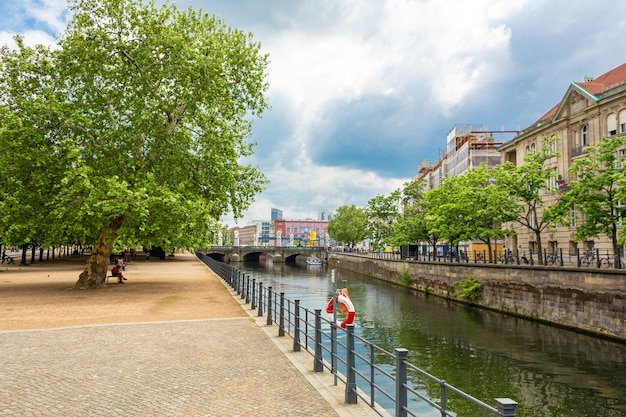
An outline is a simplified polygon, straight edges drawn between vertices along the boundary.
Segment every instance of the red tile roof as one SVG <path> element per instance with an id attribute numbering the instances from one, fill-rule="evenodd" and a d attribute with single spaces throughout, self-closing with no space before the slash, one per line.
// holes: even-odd
<path id="1" fill-rule="evenodd" d="M 591 94 L 596 95 L 600 94 L 616 86 L 626 83 L 626 62 L 618 67 L 590 81 L 584 82 L 576 82 L 576 84 Z"/>
<path id="2" fill-rule="evenodd" d="M 621 65 L 596 78 L 589 81 L 579 82 L 574 83 L 592 95 L 596 96 L 612 88 L 626 83 L 626 63 Z M 561 103 L 559 102 L 546 113 L 537 120 L 531 127 L 553 116 Z"/>

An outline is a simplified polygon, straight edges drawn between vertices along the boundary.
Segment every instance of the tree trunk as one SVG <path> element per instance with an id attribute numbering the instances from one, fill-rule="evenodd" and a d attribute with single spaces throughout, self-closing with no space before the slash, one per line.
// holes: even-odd
<path id="1" fill-rule="evenodd" d="M 21 263 L 22 265 L 26 265 L 27 264 L 26 259 L 26 257 L 28 246 L 27 244 L 23 244 L 22 247 L 21 259 Z"/>
<path id="2" fill-rule="evenodd" d="M 112 248 L 114 242 L 116 237 L 117 231 L 123 223 L 124 216 L 112 218 L 107 226 L 102 229 L 89 257 L 84 271 L 79 276 L 79 278 L 75 285 L 75 289 L 94 289 L 104 287 L 108 270 Z"/>
<path id="3" fill-rule="evenodd" d="M 542 247 L 541 236 L 541 232 L 542 231 L 539 230 L 535 231 L 537 246 L 537 263 L 538 265 L 542 265 L 544 264 L 543 259 Z"/>

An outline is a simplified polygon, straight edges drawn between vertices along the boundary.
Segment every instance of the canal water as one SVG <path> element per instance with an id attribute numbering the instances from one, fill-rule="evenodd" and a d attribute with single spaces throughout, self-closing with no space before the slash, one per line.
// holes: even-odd
<path id="1" fill-rule="evenodd" d="M 336 273 L 338 288 L 347 287 L 356 311 L 356 334 L 390 352 L 397 348 L 409 349 L 409 362 L 465 392 L 495 407 L 494 398 L 511 398 L 519 403 L 516 417 L 626 417 L 626 345 L 461 304 L 393 285 L 351 272 L 338 269 Z M 299 299 L 302 307 L 312 310 L 324 309 L 332 294 L 331 271 L 326 267 L 286 264 L 245 263 L 236 266 L 265 287 L 272 286 L 275 293 L 284 292 L 287 299 Z M 469 417 L 487 416 L 487 412 L 459 404 L 460 409 L 451 408 L 460 416 Z M 420 408 L 420 415 L 437 415 L 430 407 Z"/>

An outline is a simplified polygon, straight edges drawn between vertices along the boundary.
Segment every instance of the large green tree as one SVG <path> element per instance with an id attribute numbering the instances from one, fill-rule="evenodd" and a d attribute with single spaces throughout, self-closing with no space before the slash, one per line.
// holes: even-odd
<path id="1" fill-rule="evenodd" d="M 436 192 L 440 193 L 439 203 L 433 206 L 430 210 L 436 220 L 433 224 L 440 237 L 448 240 L 456 246 L 460 241 L 478 240 L 486 244 L 488 248 L 489 261 L 493 262 L 493 254 L 492 245 L 510 232 L 502 224 L 514 220 L 518 208 L 517 204 L 506 191 L 494 181 L 494 171 L 483 165 L 463 175 L 447 178 Z"/>
<path id="2" fill-rule="evenodd" d="M 583 240 L 592 237 L 597 237 L 603 232 L 612 242 L 614 253 L 617 254 L 620 235 L 620 231 L 624 228 L 623 220 L 626 216 L 626 172 L 624 168 L 623 149 L 626 144 L 626 136 L 615 136 L 609 138 L 605 138 L 596 146 L 590 146 L 586 148 L 586 155 L 574 160 L 570 168 L 571 181 L 568 185 L 569 189 L 563 201 L 573 206 L 584 215 L 581 223 L 576 226 L 576 240 Z M 622 233 L 622 241 L 626 240 L 626 236 Z"/>
<path id="3" fill-rule="evenodd" d="M 368 220 L 368 236 L 376 247 L 380 247 L 391 243 L 394 230 L 394 225 L 398 218 L 400 213 L 401 197 L 402 197 L 401 190 L 395 190 L 388 196 L 382 195 L 378 195 L 370 199 L 365 210 Z"/>
<path id="4" fill-rule="evenodd" d="M 365 238 L 367 231 L 367 217 L 363 209 L 359 208 L 354 205 L 343 205 L 337 209 L 335 216 L 328 222 L 327 229 L 329 236 L 341 242 L 348 243 L 352 248 L 357 243 L 361 241 Z"/>
<path id="5" fill-rule="evenodd" d="M 553 159 L 561 156 L 555 149 L 555 143 L 560 139 L 556 137 L 543 137 L 541 149 L 535 153 L 530 153 L 525 156 L 523 164 L 516 166 L 509 161 L 500 167 L 495 174 L 496 182 L 501 189 L 510 196 L 511 200 L 517 203 L 514 207 L 515 211 L 510 213 L 513 221 L 528 229 L 534 234 L 537 245 L 537 253 L 542 254 L 542 245 L 541 234 L 548 226 L 557 224 L 564 215 L 563 205 L 556 204 L 557 196 L 557 188 L 549 184 L 556 184 L 557 173 L 556 167 L 548 164 Z M 538 256 L 538 263 L 543 265 L 543 256 Z"/>
<path id="6" fill-rule="evenodd" d="M 217 230 L 219 218 L 230 210 L 238 217 L 264 186 L 266 179 L 256 168 L 244 162 L 252 153 L 252 144 L 248 143 L 253 119 L 267 108 L 265 100 L 267 57 L 249 34 L 231 28 L 215 17 L 193 9 L 180 10 L 170 2 L 160 7 L 137 0 L 70 0 L 71 22 L 54 48 L 26 48 L 19 38 L 17 50 L 3 49 L 0 56 L 0 83 L 3 93 L 0 112 L 0 140 L 12 150 L 0 154 L 1 208 L 0 234 L 18 237 L 24 242 L 93 244 L 93 251 L 75 287 L 92 288 L 104 285 L 109 256 L 115 241 L 152 245 L 188 247 L 204 245 Z M 45 224 L 44 232 L 32 224 Z"/>

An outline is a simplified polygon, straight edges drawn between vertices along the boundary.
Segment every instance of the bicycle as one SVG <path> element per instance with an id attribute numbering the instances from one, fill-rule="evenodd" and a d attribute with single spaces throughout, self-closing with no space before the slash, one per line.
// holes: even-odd
<path id="1" fill-rule="evenodd" d="M 607 256 L 606 258 L 602 258 L 601 261 L 601 268 L 613 268 L 615 264 L 615 257 L 613 256 Z M 624 260 L 620 258 L 619 269 L 625 269 Z"/>
<path id="2" fill-rule="evenodd" d="M 560 258 L 558 254 L 547 254 L 545 258 L 545 261 L 546 265 L 551 265 L 560 264 Z"/>
<path id="3" fill-rule="evenodd" d="M 590 266 L 591 265 L 596 266 L 597 264 L 596 257 L 596 253 L 593 251 L 589 251 L 580 259 L 581 266 L 586 267 Z"/>

